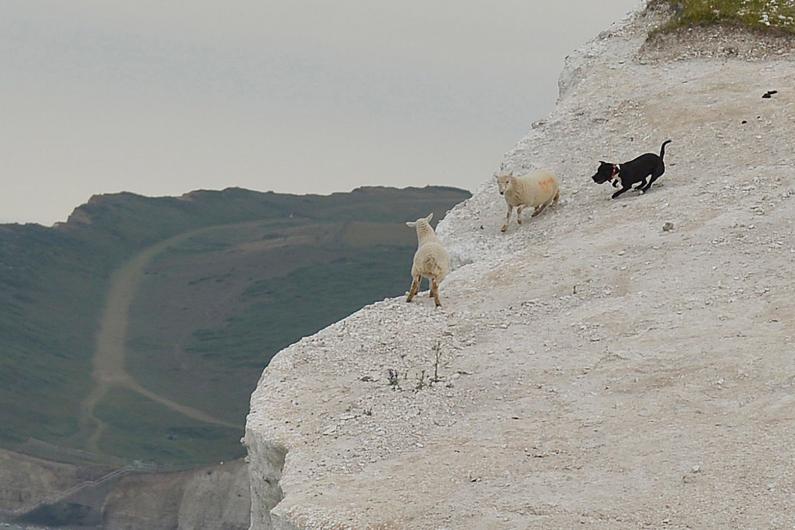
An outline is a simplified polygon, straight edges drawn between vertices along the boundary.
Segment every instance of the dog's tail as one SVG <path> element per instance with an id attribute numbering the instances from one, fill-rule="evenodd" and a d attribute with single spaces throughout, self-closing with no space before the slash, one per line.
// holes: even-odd
<path id="1" fill-rule="evenodd" d="M 661 159 L 664 159 L 665 153 L 665 149 L 666 145 L 672 142 L 669 138 L 669 140 L 664 141 L 661 147 L 660 156 Z"/>

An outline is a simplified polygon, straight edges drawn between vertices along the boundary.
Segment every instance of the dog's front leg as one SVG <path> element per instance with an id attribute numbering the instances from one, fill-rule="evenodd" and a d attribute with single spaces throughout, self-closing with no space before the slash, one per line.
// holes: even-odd
<path id="1" fill-rule="evenodd" d="M 612 194 L 611 198 L 614 199 L 615 199 L 621 195 L 622 194 L 631 189 L 631 185 L 630 187 L 623 187 L 618 191 Z"/>
<path id="2" fill-rule="evenodd" d="M 508 226 L 513 210 L 514 206 L 508 205 L 508 211 L 507 211 L 505 224 L 502 226 L 501 231 L 503 233 L 507 231 Z"/>

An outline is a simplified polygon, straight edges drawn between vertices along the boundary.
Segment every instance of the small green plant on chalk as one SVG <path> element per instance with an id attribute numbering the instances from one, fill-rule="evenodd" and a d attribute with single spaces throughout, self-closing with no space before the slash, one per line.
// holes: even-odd
<path id="1" fill-rule="evenodd" d="M 441 379 L 438 372 L 439 366 L 441 359 L 442 351 L 441 346 L 441 342 L 437 341 L 432 348 L 435 357 L 434 368 L 434 372 L 433 376 L 430 380 L 430 384 L 438 383 Z"/>

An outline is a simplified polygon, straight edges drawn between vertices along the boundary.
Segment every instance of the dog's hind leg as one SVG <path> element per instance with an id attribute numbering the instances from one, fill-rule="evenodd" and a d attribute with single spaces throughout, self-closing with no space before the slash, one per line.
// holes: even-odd
<path id="1" fill-rule="evenodd" d="M 654 172 L 652 173 L 651 178 L 647 184 L 640 191 L 645 193 L 645 192 L 649 190 L 652 185 L 664 172 L 664 167 L 660 168 L 656 168 Z"/>
<path id="2" fill-rule="evenodd" d="M 646 186 L 647 186 L 647 178 L 644 178 L 634 189 L 634 190 L 639 191 Z"/>

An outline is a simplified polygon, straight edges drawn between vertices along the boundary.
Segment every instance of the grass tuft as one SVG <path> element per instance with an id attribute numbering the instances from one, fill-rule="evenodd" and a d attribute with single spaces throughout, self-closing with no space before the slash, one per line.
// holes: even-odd
<path id="1" fill-rule="evenodd" d="M 795 0 L 652 0 L 649 6 L 660 5 L 670 5 L 674 12 L 674 16 L 660 31 L 665 32 L 685 27 L 719 25 L 743 27 L 758 31 L 770 32 L 791 35 L 795 34 Z"/>

